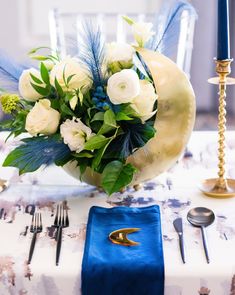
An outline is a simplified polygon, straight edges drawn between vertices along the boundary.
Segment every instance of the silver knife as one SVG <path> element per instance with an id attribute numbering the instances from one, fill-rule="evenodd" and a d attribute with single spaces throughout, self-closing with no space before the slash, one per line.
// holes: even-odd
<path id="1" fill-rule="evenodd" d="M 179 238 L 179 243 L 181 255 L 183 263 L 186 263 L 185 258 L 184 240 L 183 235 L 183 227 L 182 218 L 178 218 L 174 220 L 173 223 L 175 229 L 178 234 Z"/>

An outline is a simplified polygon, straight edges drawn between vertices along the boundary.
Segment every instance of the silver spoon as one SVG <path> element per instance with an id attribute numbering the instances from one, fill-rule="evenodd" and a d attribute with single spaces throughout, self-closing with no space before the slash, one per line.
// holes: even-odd
<path id="1" fill-rule="evenodd" d="M 206 232 L 205 228 L 213 223 L 215 219 L 215 215 L 214 215 L 213 211 L 207 208 L 201 207 L 197 207 L 190 210 L 187 215 L 187 219 L 192 225 L 196 227 L 200 227 L 201 229 L 202 236 L 204 249 L 206 258 L 207 259 L 207 263 L 210 263 L 209 253 L 208 252 L 207 241 Z"/>

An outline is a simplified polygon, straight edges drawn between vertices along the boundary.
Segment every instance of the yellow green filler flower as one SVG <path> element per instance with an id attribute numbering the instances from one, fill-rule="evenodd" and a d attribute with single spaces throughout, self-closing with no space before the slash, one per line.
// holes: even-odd
<path id="1" fill-rule="evenodd" d="M 20 99 L 18 95 L 15 94 L 5 93 L 0 96 L 0 102 L 2 106 L 2 109 L 4 113 L 8 114 L 12 113 L 12 111 L 16 110 L 17 106 L 18 103 Z"/>

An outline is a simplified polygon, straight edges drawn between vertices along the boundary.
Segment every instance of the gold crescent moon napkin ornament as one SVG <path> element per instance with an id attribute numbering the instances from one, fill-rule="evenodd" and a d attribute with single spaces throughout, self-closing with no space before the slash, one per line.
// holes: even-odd
<path id="1" fill-rule="evenodd" d="M 140 244 L 139 242 L 134 242 L 136 241 L 130 240 L 127 236 L 127 235 L 138 231 L 141 229 L 139 228 L 124 228 L 113 231 L 109 235 L 109 239 L 112 243 L 124 246 L 136 246 Z"/>
<path id="2" fill-rule="evenodd" d="M 154 126 L 157 131 L 155 137 L 150 140 L 146 145 L 135 152 L 126 161 L 131 163 L 136 167 L 138 171 L 134 177 L 131 185 L 135 186 L 145 181 L 150 180 L 173 166 L 183 152 L 188 141 L 194 126 L 196 109 L 194 92 L 190 83 L 186 75 L 175 63 L 165 56 L 159 53 L 143 48 L 135 48 L 146 64 L 151 73 L 155 86 L 158 97 L 158 108 Z M 82 176 L 82 180 L 86 183 L 100 187 L 101 179 L 101 175 L 88 168 Z M 70 162 L 64 166 L 65 171 L 77 179 L 80 179 L 80 169 L 75 162 Z"/>

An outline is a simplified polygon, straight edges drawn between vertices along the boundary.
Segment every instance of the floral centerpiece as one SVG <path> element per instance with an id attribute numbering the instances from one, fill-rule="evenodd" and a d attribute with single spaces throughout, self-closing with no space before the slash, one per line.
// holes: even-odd
<path id="1" fill-rule="evenodd" d="M 195 115 L 195 101 L 192 87 L 184 73 L 169 59 L 156 51 L 164 52 L 166 45 L 170 46 L 177 43 L 176 38 L 183 10 L 192 10 L 191 5 L 183 1 L 179 1 L 170 10 L 164 25 L 160 22 L 158 34 L 155 34 L 152 23 L 136 22 L 125 16 L 124 20 L 131 26 L 135 43 L 105 43 L 100 30 L 93 27 L 91 23 L 85 23 L 81 36 L 77 57 L 61 56 L 57 51 L 46 54 L 38 54 L 46 48 L 37 48 L 30 51 L 29 56 L 40 63 L 37 67 L 21 67 L 0 56 L 0 86 L 10 90 L 1 93 L 0 102 L 5 113 L 10 114 L 12 118 L 0 123 L 0 129 L 11 130 L 10 135 L 21 136 L 22 144 L 9 153 L 2 166 L 13 166 L 19 169 L 20 174 L 34 171 L 41 167 L 53 163 L 66 169 L 70 174 L 92 184 L 102 187 L 108 195 L 117 192 L 130 184 L 138 183 L 154 177 L 174 164 L 182 152 L 192 131 Z M 17 86 L 14 93 L 12 86 Z"/>
<path id="2" fill-rule="evenodd" d="M 11 119 L 3 122 L 4 127 L 11 130 L 10 135 L 17 135 L 28 132 L 22 140 L 22 144 L 10 153 L 4 161 L 3 166 L 13 166 L 19 168 L 20 174 L 37 170 L 40 166 L 52 163 L 62 166 L 71 161 L 75 162 L 80 168 L 81 178 L 87 167 L 100 174 L 102 178 L 101 186 L 109 195 L 120 190 L 131 182 L 134 174 L 138 169 L 126 161 L 129 155 L 146 144 L 156 133 L 153 123 L 155 119 L 157 108 L 157 94 L 151 76 L 135 50 L 135 46 L 125 43 L 120 44 L 115 42 L 108 44 L 103 43 L 99 29 L 95 31 L 91 24 L 86 23 L 80 54 L 76 57 L 67 56 L 62 59 L 58 53 L 51 53 L 47 55 L 37 55 L 42 48 L 33 49 L 30 53 L 31 57 L 40 61 L 39 68 L 33 68 L 24 69 L 19 78 L 19 94 L 9 93 L 2 93 L 0 100 L 4 112 L 12 115 Z M 132 26 L 137 46 L 143 47 L 153 34 L 151 23 L 137 23 L 125 16 L 125 20 Z"/>

